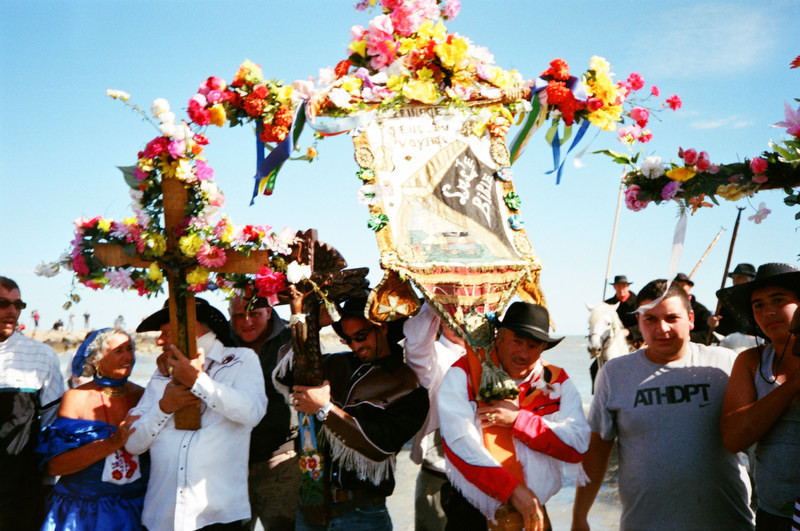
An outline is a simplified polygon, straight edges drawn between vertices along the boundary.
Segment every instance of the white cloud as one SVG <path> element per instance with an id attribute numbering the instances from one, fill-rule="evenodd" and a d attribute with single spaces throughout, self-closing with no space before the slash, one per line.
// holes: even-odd
<path id="1" fill-rule="evenodd" d="M 721 128 L 732 129 L 740 129 L 754 124 L 753 120 L 747 120 L 735 115 L 727 117 L 711 120 L 694 121 L 690 123 L 690 128 L 698 130 L 708 130 Z"/>
<path id="2" fill-rule="evenodd" d="M 773 34 L 765 29 L 775 26 L 775 12 L 767 4 L 740 2 L 706 2 L 695 5 L 664 11 L 649 27 L 650 32 L 647 48 L 647 64 L 654 65 L 650 74 L 663 78 L 667 76 L 696 78 L 698 82 L 710 76 L 746 75 L 749 70 L 764 61 L 775 42 Z"/>

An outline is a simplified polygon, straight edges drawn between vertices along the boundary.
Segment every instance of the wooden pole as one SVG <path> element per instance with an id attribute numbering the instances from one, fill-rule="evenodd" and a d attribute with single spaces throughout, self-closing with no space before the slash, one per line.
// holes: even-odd
<path id="1" fill-rule="evenodd" d="M 624 193 L 624 179 L 621 179 L 620 184 L 617 204 L 614 225 L 613 224 L 612 238 L 608 258 L 603 288 L 603 292 L 601 301 L 606 301 L 606 291 L 610 274 L 610 270 L 614 248 L 620 213 L 622 200 Z"/>
<path id="2" fill-rule="evenodd" d="M 734 246 L 736 239 L 742 211 L 745 209 L 742 207 L 737 207 L 737 215 L 732 235 L 721 283 L 720 289 L 724 288 L 728 277 Z M 710 344 L 714 329 L 713 326 L 710 330 L 705 342 L 706 345 Z M 721 303 L 718 299 L 714 315 L 718 315 L 721 309 Z"/>
<path id="3" fill-rule="evenodd" d="M 714 246 L 715 246 L 722 234 L 725 229 L 721 228 L 700 259 L 696 265 L 688 276 L 690 279 L 705 259 Z"/>

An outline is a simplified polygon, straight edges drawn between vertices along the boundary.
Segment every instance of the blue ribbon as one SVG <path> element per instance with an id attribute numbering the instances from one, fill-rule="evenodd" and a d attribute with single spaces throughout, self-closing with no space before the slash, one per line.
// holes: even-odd
<path id="1" fill-rule="evenodd" d="M 560 148 L 561 144 L 558 131 L 557 129 L 551 145 L 553 154 L 554 168 L 544 173 L 551 174 L 556 171 L 557 173 L 556 185 L 560 184 L 561 177 L 563 170 L 563 166 L 566 161 L 567 156 L 580 142 L 588 129 L 590 122 L 587 120 L 582 120 L 579 129 L 566 153 L 562 161 L 560 157 Z"/>
<path id="2" fill-rule="evenodd" d="M 307 102 L 303 101 L 297 108 L 290 130 L 285 139 L 281 142 L 264 158 L 264 146 L 257 131 L 257 156 L 258 162 L 257 171 L 254 177 L 254 187 L 251 199 L 250 206 L 254 204 L 255 198 L 262 188 L 264 195 L 271 195 L 276 176 L 283 164 L 291 155 L 305 123 L 305 108 Z"/>

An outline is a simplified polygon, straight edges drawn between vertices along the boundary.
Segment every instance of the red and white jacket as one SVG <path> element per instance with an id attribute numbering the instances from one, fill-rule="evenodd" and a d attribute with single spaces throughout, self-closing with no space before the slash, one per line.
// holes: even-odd
<path id="1" fill-rule="evenodd" d="M 532 490 L 543 505 L 568 481 L 585 482 L 586 477 L 579 464 L 588 449 L 590 434 L 590 428 L 585 418 L 581 398 L 575 386 L 564 370 L 538 360 L 529 377 L 518 382 L 520 411 L 512 430 L 516 458 L 522 465 L 526 486 Z M 493 518 L 496 509 L 507 501 L 519 481 L 498 462 L 484 446 L 480 422 L 475 413 L 477 406 L 475 396 L 468 374 L 466 357 L 462 357 L 447 373 L 439 390 L 439 417 L 447 464 L 446 471 L 449 480 L 465 497 L 488 518 Z"/>

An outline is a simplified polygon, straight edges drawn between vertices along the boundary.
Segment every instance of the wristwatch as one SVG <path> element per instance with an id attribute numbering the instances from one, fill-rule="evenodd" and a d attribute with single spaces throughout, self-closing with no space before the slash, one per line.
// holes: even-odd
<path id="1" fill-rule="evenodd" d="M 328 402 L 328 403 L 324 405 L 317 411 L 316 415 L 317 419 L 321 422 L 325 421 L 330 411 L 333 409 L 334 405 L 332 402 Z"/>

